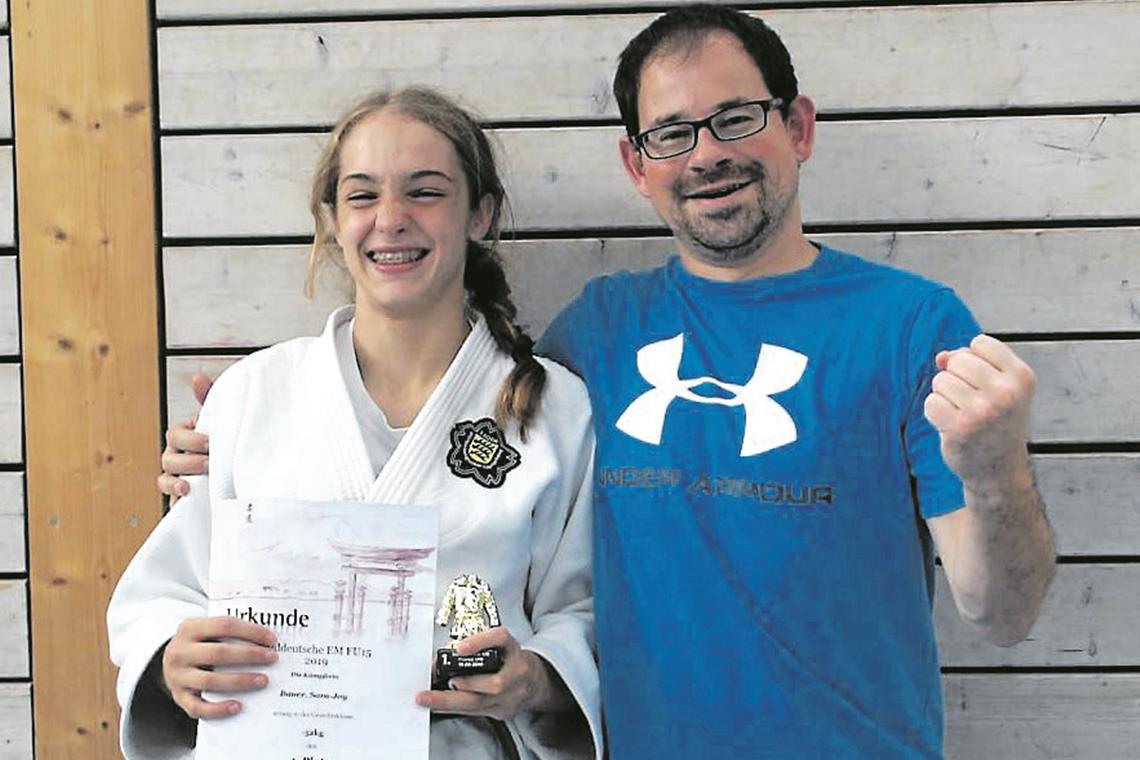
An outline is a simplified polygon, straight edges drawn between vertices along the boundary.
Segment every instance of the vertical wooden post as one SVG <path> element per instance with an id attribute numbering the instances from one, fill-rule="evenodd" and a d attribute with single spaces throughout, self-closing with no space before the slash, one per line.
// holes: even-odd
<path id="1" fill-rule="evenodd" d="M 105 611 L 110 592 L 125 563 L 162 512 L 154 484 L 159 427 L 156 255 L 151 97 L 150 25 L 147 0 L 91 0 L 62 4 L 45 0 L 12 0 L 11 19 L 24 372 L 34 706 L 37 758 L 118 758 L 114 672 L 107 655 Z"/>

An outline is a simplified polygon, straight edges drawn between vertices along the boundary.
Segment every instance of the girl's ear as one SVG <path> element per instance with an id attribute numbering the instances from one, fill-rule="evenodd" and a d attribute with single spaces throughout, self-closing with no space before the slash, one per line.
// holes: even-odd
<path id="1" fill-rule="evenodd" d="M 338 235 L 335 211 L 333 204 L 326 202 L 320 203 L 319 211 L 324 229 L 331 231 L 333 236 L 337 241 L 338 246 L 342 247 Z"/>
<path id="2" fill-rule="evenodd" d="M 492 194 L 485 194 L 472 214 L 468 226 L 468 237 L 473 240 L 481 240 L 488 234 L 495 209 L 495 202 Z"/>

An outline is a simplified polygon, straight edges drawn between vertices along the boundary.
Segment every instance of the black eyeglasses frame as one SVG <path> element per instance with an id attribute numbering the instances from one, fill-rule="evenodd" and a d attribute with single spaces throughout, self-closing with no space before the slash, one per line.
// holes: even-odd
<path id="1" fill-rule="evenodd" d="M 695 150 L 699 137 L 700 128 L 707 127 L 711 135 L 720 142 L 728 142 L 750 137 L 763 131 L 768 126 L 771 109 L 781 107 L 786 103 L 783 98 L 775 97 L 741 102 L 733 104 L 717 110 L 703 119 L 697 120 L 680 120 L 658 125 L 629 137 L 635 147 L 648 158 L 654 160 L 666 160 Z M 732 137 L 720 137 L 713 125 L 713 121 L 727 111 L 742 107 L 759 105 L 764 115 L 763 123 L 757 130 Z M 693 132 L 693 141 L 689 147 L 681 151 L 660 156 L 653 155 L 646 149 L 645 142 L 647 135 L 658 130 L 673 128 L 683 125 L 691 126 Z"/>

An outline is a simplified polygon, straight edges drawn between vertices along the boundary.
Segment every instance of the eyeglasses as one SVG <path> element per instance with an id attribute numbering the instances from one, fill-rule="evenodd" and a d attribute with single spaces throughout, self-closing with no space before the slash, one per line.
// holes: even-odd
<path id="1" fill-rule="evenodd" d="M 707 126 L 712 135 L 719 141 L 729 141 L 741 139 L 760 132 L 767 126 L 769 110 L 785 103 L 780 97 L 746 102 L 716 111 L 703 120 L 673 122 L 644 131 L 632 137 L 633 143 L 650 159 L 661 159 L 670 158 L 693 150 L 696 146 L 698 133 L 701 127 Z"/>

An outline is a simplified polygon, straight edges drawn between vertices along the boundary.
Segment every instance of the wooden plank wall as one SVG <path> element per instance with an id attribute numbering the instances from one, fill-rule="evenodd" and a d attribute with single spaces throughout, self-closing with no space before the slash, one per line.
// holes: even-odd
<path id="1" fill-rule="evenodd" d="M 968 301 L 987 330 L 1010 339 L 1039 372 L 1032 432 L 1035 463 L 1063 559 L 1056 582 L 1029 642 L 1002 650 L 973 639 L 956 620 L 941 580 L 936 613 L 943 658 L 948 758 L 1136 758 L 1140 743 L 1140 407 L 1140 197 L 1135 178 L 1140 159 L 1140 4 L 1137 0 L 850 6 L 805 0 L 762 13 L 789 43 L 805 90 L 822 112 L 816 151 L 802 178 L 806 221 L 817 239 L 951 283 Z M 616 54 L 661 4 L 634 0 L 157 0 L 168 408 L 172 419 L 194 412 L 185 378 L 199 368 L 214 373 L 254 347 L 318 330 L 329 308 L 343 299 L 333 287 L 312 304 L 299 296 L 310 224 L 305 205 L 307 180 L 324 132 L 345 104 L 368 89 L 418 82 L 441 87 L 484 115 L 502 148 L 518 238 L 506 252 L 523 317 L 537 332 L 589 276 L 608 270 L 654 264 L 670 255 L 670 240 L 649 207 L 628 185 L 617 159 L 618 116 L 609 90 Z"/>
<path id="2" fill-rule="evenodd" d="M 0 760 L 21 760 L 32 756 L 32 725 L 23 448 L 20 327 L 13 171 L 12 93 L 11 84 L 7 6 L 0 3 Z"/>
<path id="3" fill-rule="evenodd" d="M 62 14 L 49 3 L 0 3 L 3 95 L 0 123 L 0 713 L 0 758 L 109 758 L 119 756 L 112 666 L 107 657 L 105 610 L 116 577 L 161 514 L 162 502 L 153 485 L 160 421 L 155 222 L 149 4 L 135 0 L 75 4 Z"/>

